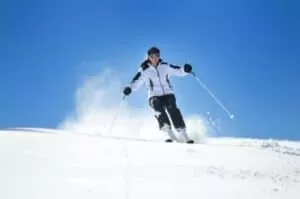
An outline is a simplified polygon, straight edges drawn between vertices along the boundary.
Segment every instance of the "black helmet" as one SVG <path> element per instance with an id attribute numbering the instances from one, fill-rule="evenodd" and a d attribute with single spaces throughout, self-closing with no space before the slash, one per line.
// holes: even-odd
<path id="1" fill-rule="evenodd" d="M 152 54 L 160 54 L 160 50 L 156 47 L 152 47 L 147 51 L 148 55 L 148 56 Z"/>

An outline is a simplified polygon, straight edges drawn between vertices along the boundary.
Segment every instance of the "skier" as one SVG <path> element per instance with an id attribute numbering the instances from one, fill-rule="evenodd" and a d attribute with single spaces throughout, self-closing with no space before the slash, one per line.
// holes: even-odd
<path id="1" fill-rule="evenodd" d="M 170 82 L 170 76 L 185 76 L 192 72 L 192 67 L 190 64 L 186 64 L 182 67 L 166 63 L 161 59 L 160 54 L 160 50 L 156 47 L 151 47 L 147 52 L 147 59 L 142 62 L 138 71 L 133 78 L 130 84 L 124 88 L 123 92 L 125 96 L 130 95 L 132 91 L 136 91 L 141 85 L 145 83 L 148 88 L 148 96 L 149 104 L 155 112 L 155 117 L 158 122 L 159 129 L 166 134 L 168 138 L 164 141 L 169 142 L 177 141 L 177 138 L 172 130 L 171 125 L 172 120 L 173 125 L 177 132 L 181 134 L 183 138 L 185 143 L 194 143 L 194 141 L 188 137 L 186 130 L 186 125 L 181 112 L 177 106 L 173 88 Z M 168 113 L 170 117 L 169 120 Z"/>

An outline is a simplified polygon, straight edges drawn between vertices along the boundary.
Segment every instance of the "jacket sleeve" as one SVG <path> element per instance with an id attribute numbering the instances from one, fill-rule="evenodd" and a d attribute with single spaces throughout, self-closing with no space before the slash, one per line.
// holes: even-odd
<path id="1" fill-rule="evenodd" d="M 185 72 L 183 67 L 182 67 L 175 65 L 171 64 L 167 64 L 167 66 L 166 66 L 168 69 L 168 74 L 171 76 L 185 76 L 189 74 Z"/>
<path id="2" fill-rule="evenodd" d="M 144 72 L 142 68 L 140 68 L 133 78 L 130 83 L 130 85 L 129 85 L 132 90 L 132 91 L 136 91 L 137 90 L 143 85 L 145 81 L 145 77 Z"/>

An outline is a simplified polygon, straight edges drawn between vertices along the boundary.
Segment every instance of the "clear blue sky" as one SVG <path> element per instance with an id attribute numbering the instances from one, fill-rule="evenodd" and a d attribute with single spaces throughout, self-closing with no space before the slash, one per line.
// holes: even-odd
<path id="1" fill-rule="evenodd" d="M 122 72 L 122 81 L 126 84 L 136 70 L 148 47 L 154 45 L 160 47 L 165 60 L 173 63 L 182 64 L 189 61 L 194 67 L 195 71 L 237 117 L 234 121 L 229 120 L 226 115 L 197 83 L 193 78 L 179 79 L 175 80 L 179 105 L 186 114 L 211 112 L 215 118 L 222 118 L 224 129 L 219 135 L 230 136 L 259 137 L 289 139 L 300 139 L 300 22 L 299 1 L 269 0 L 244 0 L 180 1 L 176 0 L 164 1 L 117 0 L 98 1 L 59 0 L 47 1 L 43 0 L 13 1 L 0 1 L 0 69 L 0 128 L 25 126 L 36 127 L 56 127 L 74 107 L 74 92 L 82 75 L 101 72 L 101 66 L 82 67 L 82 62 L 103 62 Z M 145 98 L 141 98 L 133 95 L 130 102 L 138 106 L 146 104 Z"/>

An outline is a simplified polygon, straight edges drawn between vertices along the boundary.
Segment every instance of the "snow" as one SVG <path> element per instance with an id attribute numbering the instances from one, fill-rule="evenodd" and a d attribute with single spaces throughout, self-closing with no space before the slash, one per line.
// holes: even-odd
<path id="1" fill-rule="evenodd" d="M 60 199 L 70 198 L 74 199 L 125 198 L 130 199 L 165 198 L 179 199 L 183 198 L 196 199 L 202 198 L 217 199 L 224 198 L 237 199 L 244 198 L 255 199 L 281 198 L 298 199 L 300 194 L 300 142 L 268 140 L 227 138 L 207 138 L 203 143 L 194 145 L 162 143 L 157 141 L 148 142 L 143 140 L 125 139 L 107 136 L 97 136 L 74 133 L 70 131 L 51 129 L 12 129 L 0 131 L 0 198 L 11 199 L 54 199 Z"/>
<path id="2" fill-rule="evenodd" d="M 75 94 L 75 107 L 58 126 L 57 129 L 31 128 L 19 128 L 0 130 L 0 199 L 138 199 L 180 199 L 184 198 L 193 199 L 286 199 L 298 199 L 300 194 L 300 142 L 269 140 L 226 138 L 210 138 L 215 132 L 222 131 L 222 124 L 226 123 L 208 112 L 208 120 L 195 109 L 195 116 L 183 112 L 189 134 L 200 144 L 192 145 L 160 142 L 163 138 L 162 133 L 158 131 L 157 124 L 150 109 L 142 106 L 130 106 L 132 97 L 120 102 L 120 88 L 124 87 L 117 74 L 109 70 L 98 75 L 84 77 Z M 184 111 L 184 106 L 179 100 L 178 105 Z M 100 64 L 96 63 L 93 67 L 99 68 Z M 148 108 L 148 102 L 144 101 Z M 135 99 L 140 97 L 131 96 Z"/>

